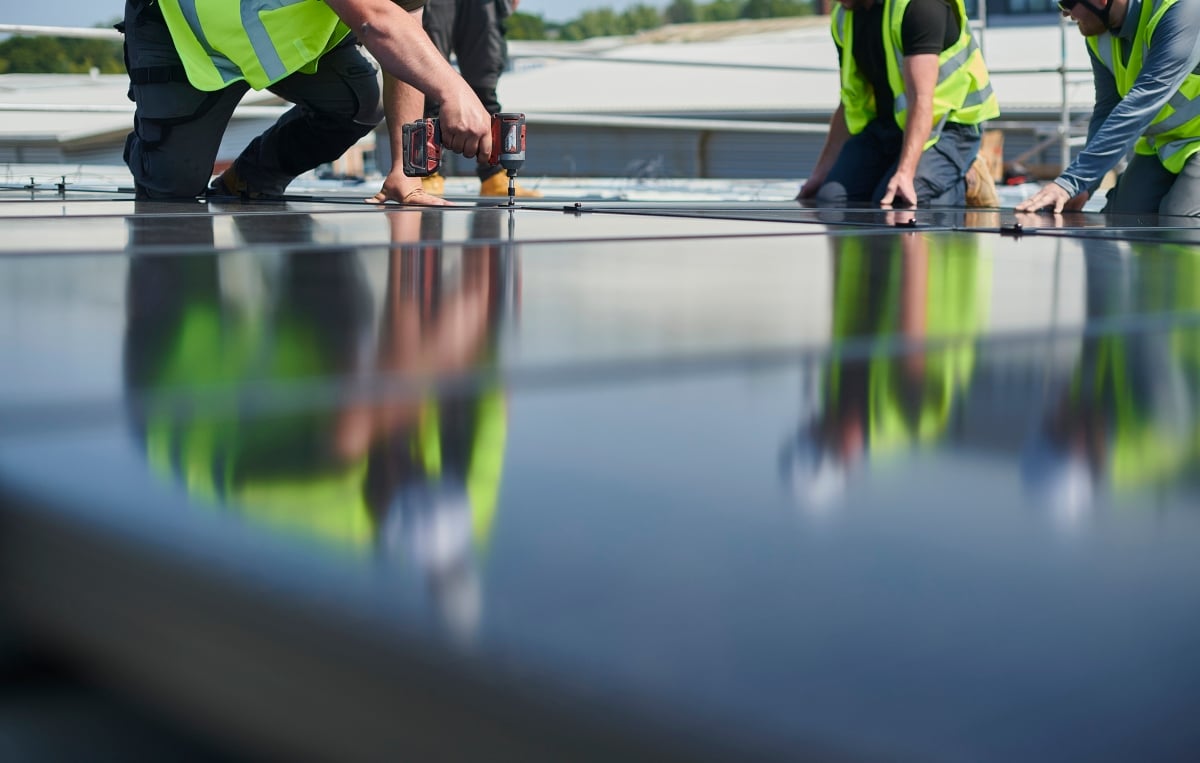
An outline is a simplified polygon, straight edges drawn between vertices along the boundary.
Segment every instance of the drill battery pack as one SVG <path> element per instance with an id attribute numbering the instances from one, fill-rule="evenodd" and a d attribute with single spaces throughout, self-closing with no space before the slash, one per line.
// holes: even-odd
<path id="1" fill-rule="evenodd" d="M 405 124 L 402 127 L 403 156 L 404 174 L 411 177 L 424 177 L 434 174 L 440 168 L 442 146 L 440 126 L 437 119 L 425 119 Z"/>

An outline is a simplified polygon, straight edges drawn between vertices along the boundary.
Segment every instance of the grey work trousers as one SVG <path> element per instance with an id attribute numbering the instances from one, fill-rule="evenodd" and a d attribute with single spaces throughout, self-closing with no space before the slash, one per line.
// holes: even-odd
<path id="1" fill-rule="evenodd" d="M 905 134 L 891 121 L 877 118 L 847 140 L 816 197 L 819 206 L 835 206 L 847 203 L 879 203 L 897 166 Z M 966 174 L 979 150 L 982 134 L 980 126 L 955 123 L 946 123 L 938 141 L 922 153 L 914 178 L 914 185 L 920 206 L 937 205 L 965 206 Z"/>
<path id="2" fill-rule="evenodd" d="M 433 43 L 447 60 L 455 59 L 462 78 L 468 83 L 489 113 L 500 113 L 501 107 L 497 93 L 498 80 L 507 65 L 506 20 L 511 13 L 510 0 L 428 0 L 424 8 L 423 25 Z M 481 161 L 477 167 L 479 178 L 484 179 L 502 170 L 500 166 L 491 166 Z M 439 113 L 439 104 L 427 99 L 425 116 L 436 118 Z"/>
<path id="3" fill-rule="evenodd" d="M 1108 193 L 1103 211 L 1108 213 L 1131 214 L 1152 214 L 1186 216 L 1200 216 L 1200 153 L 1192 155 L 1178 175 L 1165 168 L 1156 156 L 1135 154 L 1113 188 Z"/>
<path id="4" fill-rule="evenodd" d="M 213 93 L 198 90 L 189 83 L 158 6 L 141 0 L 126 0 L 124 26 L 126 63 L 131 79 L 129 98 L 135 102 L 134 130 L 127 136 L 124 157 L 132 173 L 139 199 L 191 199 L 205 192 L 230 118 L 249 86 L 241 80 Z M 251 194 L 280 195 L 297 175 L 337 158 L 381 121 L 383 114 L 376 68 L 359 50 L 351 37 L 320 59 L 318 70 L 312 74 L 295 73 L 269 87 L 270 91 L 295 105 L 264 132 L 252 140 L 235 160 L 235 172 Z"/>

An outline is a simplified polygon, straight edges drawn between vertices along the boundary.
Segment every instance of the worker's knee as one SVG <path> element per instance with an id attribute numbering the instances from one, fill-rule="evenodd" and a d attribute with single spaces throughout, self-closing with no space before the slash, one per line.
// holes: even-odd
<path id="1" fill-rule="evenodd" d="M 198 157 L 196 153 L 177 145 L 169 149 L 159 144 L 151 144 L 143 140 L 136 131 L 127 137 L 124 153 L 124 157 L 133 177 L 138 197 L 148 199 L 170 199 L 193 198 L 203 193 L 211 176 L 213 164 L 211 157 Z"/>
<path id="2" fill-rule="evenodd" d="M 815 197 L 816 203 L 820 205 L 838 205 L 845 204 L 849 199 L 849 194 L 847 188 L 840 181 L 829 181 L 821 185 Z"/>

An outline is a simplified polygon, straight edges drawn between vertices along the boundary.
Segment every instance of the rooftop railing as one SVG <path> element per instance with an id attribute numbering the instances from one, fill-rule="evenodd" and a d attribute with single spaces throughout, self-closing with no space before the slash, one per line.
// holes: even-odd
<path id="1" fill-rule="evenodd" d="M 1068 92 L 1071 85 L 1091 75 L 1089 67 L 1071 67 L 1068 63 L 1068 19 L 1061 19 L 1060 25 L 1061 61 L 1055 66 L 998 68 L 989 66 L 992 75 L 1020 75 L 1057 74 L 1060 82 L 1059 120 L 1052 134 L 1041 138 L 1017 160 L 1018 162 L 1059 142 L 1061 166 L 1069 164 L 1071 146 L 1083 144 L 1086 118 L 1072 122 Z M 525 52 L 513 45 L 510 51 L 511 63 L 534 60 L 577 61 L 665 66 L 678 66 L 835 74 L 837 67 L 782 64 L 760 64 L 710 60 L 696 61 L 626 57 L 551 50 L 543 47 Z M 0 24 L 0 35 L 38 36 L 119 41 L 124 37 L 114 29 Z M 132 104 L 97 105 L 0 103 L 0 113 L 26 111 L 92 113 L 123 113 L 132 111 Z M 668 122 L 695 124 L 683 119 L 667 120 L 651 117 L 572 114 L 571 118 L 576 123 L 625 127 L 663 127 Z M 738 119 L 736 125 L 741 130 L 779 131 L 783 126 L 778 122 Z M 282 113 L 284 107 L 246 105 L 237 109 L 242 116 L 271 116 Z M 986 22 L 975 21 L 971 24 L 982 47 L 986 45 Z M 825 129 L 824 125 L 790 125 L 802 132 Z M 1015 126 L 1015 123 L 997 123 L 996 127 Z M 722 120 L 707 120 L 715 125 Z"/>

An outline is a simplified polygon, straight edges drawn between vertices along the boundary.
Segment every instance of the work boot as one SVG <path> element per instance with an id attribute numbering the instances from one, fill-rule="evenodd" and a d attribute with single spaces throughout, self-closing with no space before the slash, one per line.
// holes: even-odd
<path id="1" fill-rule="evenodd" d="M 480 196 L 503 197 L 508 197 L 508 178 L 506 172 L 498 172 L 481 181 Z M 523 188 L 519 183 L 514 185 L 514 195 L 518 197 L 535 198 L 541 198 L 542 194 L 535 190 Z"/>
<path id="2" fill-rule="evenodd" d="M 422 189 L 427 193 L 434 196 L 443 197 L 445 193 L 445 178 L 437 171 L 432 174 L 421 178 Z"/>
<path id="3" fill-rule="evenodd" d="M 212 180 L 208 186 L 206 195 L 210 197 L 233 197 L 245 200 L 264 198 L 262 194 L 250 191 L 235 169 L 235 165 L 232 164 Z"/>
<path id="4" fill-rule="evenodd" d="M 967 207 L 986 207 L 993 208 L 999 206 L 999 201 L 994 182 L 986 161 L 981 157 L 977 155 L 967 173 L 966 178 L 967 183 L 966 198 Z"/>

